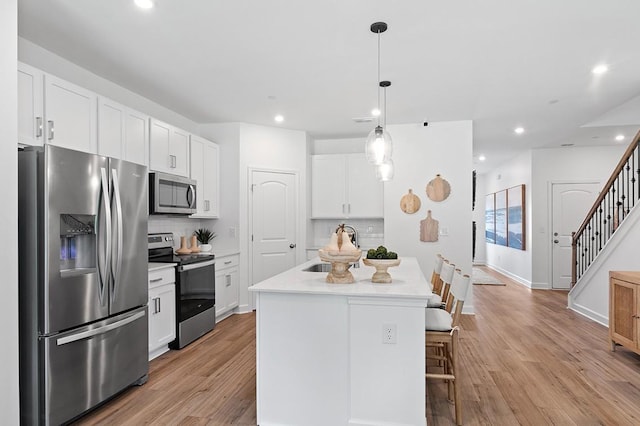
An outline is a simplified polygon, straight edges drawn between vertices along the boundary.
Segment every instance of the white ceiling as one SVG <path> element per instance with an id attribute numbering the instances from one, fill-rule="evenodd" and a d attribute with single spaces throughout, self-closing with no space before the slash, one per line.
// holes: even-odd
<path id="1" fill-rule="evenodd" d="M 616 133 L 624 132 L 629 143 L 640 123 L 640 86 L 640 61 L 637 19 L 640 14 L 640 0 L 473 0 L 437 1 L 329 0 L 323 1 L 277 0 L 155 0 L 156 7 L 148 11 L 139 10 L 131 0 L 19 0 L 19 35 L 75 63 L 167 107 L 199 123 L 237 121 L 273 125 L 276 112 L 286 117 L 282 127 L 305 130 L 318 139 L 367 135 L 374 123 L 356 123 L 351 119 L 368 115 L 377 102 L 377 36 L 368 30 L 372 22 L 385 21 L 390 29 L 381 36 L 381 78 L 393 81 L 387 92 L 388 124 L 458 120 L 474 120 L 474 155 L 486 154 L 487 162 L 476 165 L 480 173 L 525 149 L 545 146 L 611 144 Z M 607 63 L 611 71 L 598 77 L 590 69 L 598 63 Z M 518 137 L 512 129 L 522 125 L 527 131 Z"/>

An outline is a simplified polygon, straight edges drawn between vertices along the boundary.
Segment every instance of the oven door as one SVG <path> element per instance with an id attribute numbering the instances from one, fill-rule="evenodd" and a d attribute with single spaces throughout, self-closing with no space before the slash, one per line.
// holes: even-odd
<path id="1" fill-rule="evenodd" d="M 207 261 L 177 266 L 176 309 L 176 339 L 169 345 L 173 349 L 180 349 L 214 329 L 216 320 L 215 315 L 215 260 L 207 260 Z"/>

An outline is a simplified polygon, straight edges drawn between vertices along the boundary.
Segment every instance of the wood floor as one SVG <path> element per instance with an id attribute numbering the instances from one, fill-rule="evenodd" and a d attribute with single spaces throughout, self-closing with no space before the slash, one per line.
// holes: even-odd
<path id="1" fill-rule="evenodd" d="M 538 290 L 532 291 L 486 268 L 487 272 L 507 282 L 506 286 L 474 286 L 475 316 L 464 316 L 462 321 L 460 366 L 464 425 L 640 425 L 640 356 L 620 347 L 614 352 L 609 352 L 606 328 L 566 309 L 566 292 Z M 140 425 L 144 424 L 175 425 L 255 425 L 255 315 L 234 315 L 220 323 L 214 331 L 181 351 L 172 351 L 151 362 L 149 380 L 146 385 L 133 388 L 77 422 L 82 425 Z M 453 406 L 446 401 L 446 386 L 440 381 L 430 381 L 427 386 L 426 412 L 428 425 L 453 425 Z"/>

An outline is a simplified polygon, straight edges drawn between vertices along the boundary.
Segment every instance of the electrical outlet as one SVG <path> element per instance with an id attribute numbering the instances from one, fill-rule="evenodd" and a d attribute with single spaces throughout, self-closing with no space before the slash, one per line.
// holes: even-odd
<path id="1" fill-rule="evenodd" d="M 382 329 L 382 344 L 397 344 L 397 328 L 396 324 L 383 324 Z"/>

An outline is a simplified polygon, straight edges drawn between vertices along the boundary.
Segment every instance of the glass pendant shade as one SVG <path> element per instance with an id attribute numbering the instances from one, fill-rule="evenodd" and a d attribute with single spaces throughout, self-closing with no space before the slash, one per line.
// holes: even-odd
<path id="1" fill-rule="evenodd" d="M 368 162 L 374 165 L 380 165 L 391 159 L 392 151 L 393 148 L 392 141 L 390 134 L 384 130 L 381 126 L 377 126 L 368 136 L 365 145 L 365 154 Z"/>
<path id="2" fill-rule="evenodd" d="M 379 180 L 383 182 L 388 181 L 392 179 L 394 175 L 394 167 L 393 160 L 389 159 L 376 167 L 376 176 Z"/>

